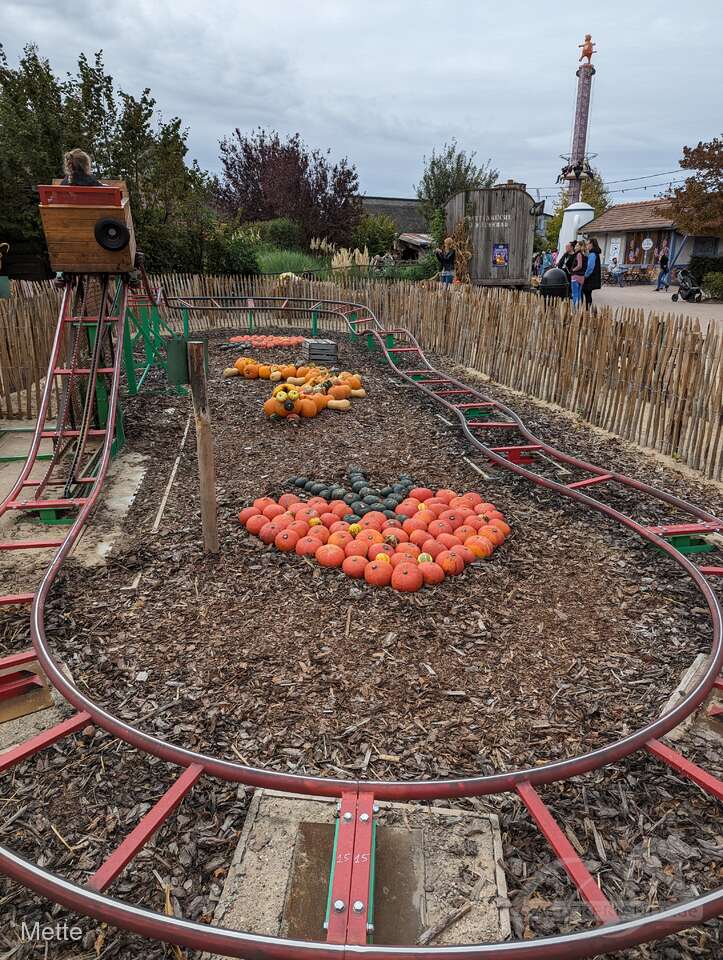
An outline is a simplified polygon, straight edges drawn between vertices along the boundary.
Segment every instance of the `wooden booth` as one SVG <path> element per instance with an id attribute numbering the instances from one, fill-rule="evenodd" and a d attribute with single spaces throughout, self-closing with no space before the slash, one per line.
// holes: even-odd
<path id="1" fill-rule="evenodd" d="M 58 184 L 39 186 L 41 218 L 48 248 L 52 270 L 70 273 L 126 273 L 134 270 L 136 247 L 127 187 L 124 181 L 109 181 L 106 185 L 87 187 Z"/>
<path id="2" fill-rule="evenodd" d="M 534 233 L 539 204 L 527 193 L 524 185 L 510 182 L 488 189 L 467 190 L 457 193 L 445 205 L 447 235 L 452 235 L 460 220 L 466 219 L 472 255 L 469 265 L 470 279 L 473 284 L 520 287 L 529 285 L 533 252 Z"/>

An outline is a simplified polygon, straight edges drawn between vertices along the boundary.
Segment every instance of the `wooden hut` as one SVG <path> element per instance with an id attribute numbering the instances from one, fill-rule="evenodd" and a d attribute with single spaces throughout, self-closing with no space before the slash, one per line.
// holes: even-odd
<path id="1" fill-rule="evenodd" d="M 521 287 L 528 285 L 530 280 L 535 225 L 539 204 L 526 192 L 525 185 L 509 181 L 505 184 L 486 189 L 469 190 L 456 193 L 445 206 L 447 234 L 452 235 L 459 221 L 466 218 L 472 255 L 469 267 L 471 282 L 478 285 Z"/>

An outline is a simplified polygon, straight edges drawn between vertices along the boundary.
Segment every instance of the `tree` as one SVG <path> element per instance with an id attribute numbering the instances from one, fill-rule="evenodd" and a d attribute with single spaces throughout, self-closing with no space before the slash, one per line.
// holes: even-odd
<path id="1" fill-rule="evenodd" d="M 475 162 L 476 152 L 468 153 L 458 148 L 456 138 L 449 143 L 445 143 L 438 153 L 434 148 L 430 157 L 423 157 L 424 171 L 420 182 L 416 187 L 416 192 L 421 204 L 422 212 L 429 226 L 438 213 L 452 196 L 461 191 L 492 187 L 499 177 L 499 171 L 493 168 L 490 159 L 480 165 Z"/>
<path id="2" fill-rule="evenodd" d="M 62 89 L 47 60 L 41 58 L 36 46 L 27 45 L 16 69 L 10 68 L 3 50 L 0 45 L 0 240 L 29 242 L 42 250 L 42 235 L 34 188 L 39 183 L 48 183 L 61 172 L 62 164 L 63 128 Z"/>
<path id="3" fill-rule="evenodd" d="M 277 132 L 260 129 L 245 135 L 237 128 L 232 136 L 221 141 L 220 146 L 223 175 L 217 194 L 221 208 L 229 215 L 243 222 L 287 217 L 301 225 L 303 239 L 307 243 L 315 236 L 322 236 L 336 243 L 348 243 L 361 215 L 361 199 L 358 192 L 358 177 L 355 166 L 345 158 L 331 164 L 327 154 L 308 148 L 298 133 L 283 140 Z"/>
<path id="4" fill-rule="evenodd" d="M 383 255 L 390 250 L 397 236 L 397 229 L 394 220 L 386 214 L 380 214 L 376 215 L 364 214 L 354 232 L 352 238 L 352 243 L 355 248 L 362 250 L 366 247 L 371 256 Z"/>
<path id="5" fill-rule="evenodd" d="M 612 204 L 610 196 L 605 188 L 601 173 L 593 168 L 592 176 L 582 181 L 581 196 L 581 201 L 590 204 L 594 209 L 596 218 L 602 215 Z M 562 189 L 558 197 L 552 217 L 546 224 L 546 231 L 548 249 L 556 249 L 564 212 L 570 202 L 567 189 Z"/>
<path id="6" fill-rule="evenodd" d="M 670 190 L 658 210 L 661 215 L 670 217 L 681 231 L 690 235 L 723 236 L 723 138 L 715 138 L 708 142 L 700 142 L 694 147 L 683 147 L 683 157 L 680 162 L 681 169 L 697 171 L 688 178 L 683 186 Z"/>

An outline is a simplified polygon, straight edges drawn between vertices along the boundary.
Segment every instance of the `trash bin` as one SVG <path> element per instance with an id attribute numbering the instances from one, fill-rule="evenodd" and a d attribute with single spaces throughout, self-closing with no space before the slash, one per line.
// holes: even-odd
<path id="1" fill-rule="evenodd" d="M 540 284 L 540 292 L 545 300 L 549 299 L 566 298 L 569 296 L 569 286 L 566 273 L 561 269 L 556 267 L 552 267 L 543 274 Z"/>

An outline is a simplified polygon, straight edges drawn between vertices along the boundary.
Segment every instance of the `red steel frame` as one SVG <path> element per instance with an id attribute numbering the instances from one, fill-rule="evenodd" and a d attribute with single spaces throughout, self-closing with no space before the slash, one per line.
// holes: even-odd
<path id="1" fill-rule="evenodd" d="M 592 465 L 556 450 L 533 436 L 512 409 L 433 369 L 408 330 L 384 330 L 366 305 L 295 298 L 222 298 L 177 299 L 173 308 L 318 313 L 342 317 L 354 334 L 373 337 L 394 372 L 457 415 L 466 437 L 494 463 L 611 518 L 663 550 L 694 583 L 707 602 L 713 634 L 709 664 L 700 682 L 673 711 L 613 743 L 574 758 L 501 774 L 434 781 L 346 781 L 273 772 L 198 753 L 156 738 L 116 718 L 78 690 L 61 672 L 47 644 L 43 613 L 49 589 L 78 537 L 99 494 L 108 464 L 117 406 L 121 350 L 116 351 L 108 422 L 97 480 L 49 566 L 35 595 L 21 595 L 24 601 L 32 597 L 31 628 L 36 657 L 55 686 L 80 713 L 0 757 L 0 773 L 91 722 L 142 750 L 185 768 L 183 773 L 82 889 L 0 847 L 0 869 L 19 882 L 70 909 L 150 937 L 196 949 L 249 958 L 363 957 L 378 960 L 422 958 L 502 958 L 517 956 L 539 960 L 583 957 L 644 943 L 723 913 L 723 889 L 653 914 L 622 922 L 547 809 L 534 788 L 596 769 L 644 749 L 718 799 L 723 799 L 723 783 L 657 740 L 697 708 L 715 685 L 719 689 L 723 650 L 720 605 L 703 573 L 661 536 L 676 527 L 648 528 L 580 491 L 594 483 L 617 482 L 673 506 L 693 517 L 696 530 L 721 529 L 722 521 L 695 506 L 641 482 Z M 515 790 L 603 927 L 540 940 L 452 947 L 380 947 L 366 944 L 371 834 L 375 800 L 417 800 L 485 795 Z M 346 909 L 330 915 L 328 943 L 288 940 L 214 928 L 165 916 L 100 895 L 183 800 L 202 774 L 256 786 L 341 798 L 341 816 L 350 813 L 349 831 L 341 836 L 333 890 Z M 445 395 L 462 393 L 480 398 L 479 404 L 454 404 L 396 364 L 396 355 L 415 354 L 431 381 L 455 387 Z M 538 452 L 589 474 L 587 479 L 564 485 L 525 468 Z M 47 385 L 27 466 L 0 510 L 1 514 L 27 481 L 40 441 L 50 393 Z M 486 447 L 473 432 L 481 428 L 514 431 L 526 442 L 498 447 Z M 465 409 L 494 406 L 501 416 L 496 421 L 466 422 Z M 69 293 L 66 289 L 51 357 L 51 370 L 56 367 L 60 334 L 67 318 Z M 372 326 L 360 331 L 350 313 L 361 313 Z M 406 345 L 387 346 L 391 334 Z M 352 909 L 356 899 L 364 909 Z"/>

